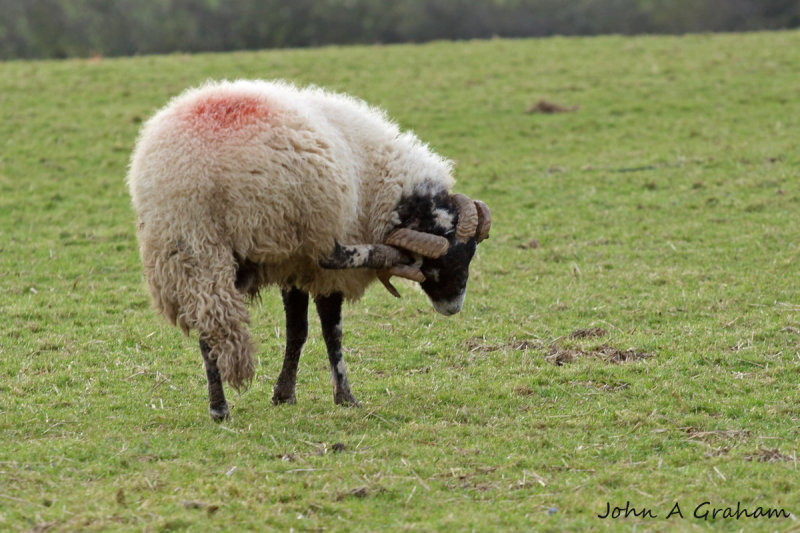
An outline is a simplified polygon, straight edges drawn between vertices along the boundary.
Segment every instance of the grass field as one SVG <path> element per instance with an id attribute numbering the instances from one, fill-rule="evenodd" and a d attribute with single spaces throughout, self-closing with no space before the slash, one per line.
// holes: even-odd
<path id="1" fill-rule="evenodd" d="M 206 530 L 551 530 L 800 530 L 800 384 L 800 98 L 800 32 L 761 34 L 511 40 L 120 59 L 0 63 L 0 529 L 13 531 Z M 386 108 L 391 115 L 457 164 L 458 190 L 490 204 L 494 218 L 492 237 L 479 247 L 463 312 L 449 319 L 436 315 L 419 289 L 402 282 L 403 300 L 394 300 L 378 285 L 345 311 L 345 357 L 359 410 L 334 406 L 318 321 L 312 312 L 309 342 L 301 359 L 296 406 L 271 406 L 272 385 L 280 369 L 284 318 L 277 290 L 270 292 L 251 311 L 261 356 L 254 385 L 241 395 L 228 392 L 234 419 L 221 425 L 208 420 L 205 378 L 196 338 L 185 338 L 153 313 L 142 277 L 124 173 L 141 122 L 180 90 L 210 78 L 284 78 L 346 91 Z M 712 510 L 738 506 L 785 510 L 790 518 L 711 518 Z M 540 99 L 579 109 L 554 115 L 525 111 Z M 597 515 L 627 503 L 652 515 L 601 519 Z M 666 517 L 677 501 L 683 516 Z"/>

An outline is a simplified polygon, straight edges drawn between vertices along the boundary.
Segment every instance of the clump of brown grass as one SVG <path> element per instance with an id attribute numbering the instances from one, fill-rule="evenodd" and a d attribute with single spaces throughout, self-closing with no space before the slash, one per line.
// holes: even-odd
<path id="1" fill-rule="evenodd" d="M 596 357 L 608 362 L 618 364 L 633 362 L 643 359 L 654 357 L 650 353 L 638 351 L 634 349 L 621 350 L 617 348 L 604 344 L 592 349 L 574 348 L 564 348 L 556 344 L 551 346 L 549 353 L 545 358 L 549 363 L 559 366 L 573 362 L 582 357 Z"/>
<path id="2" fill-rule="evenodd" d="M 484 354 L 504 350 L 516 350 L 520 351 L 535 350 L 546 350 L 545 361 L 558 366 L 574 362 L 580 358 L 589 357 L 599 358 L 607 362 L 618 364 L 632 362 L 653 357 L 651 353 L 639 351 L 632 348 L 622 350 L 605 343 L 593 348 L 571 347 L 562 346 L 560 341 L 565 337 L 561 337 L 548 344 L 538 339 L 516 339 L 503 343 L 491 343 L 480 337 L 473 337 L 465 341 L 466 349 L 472 354 Z M 608 334 L 605 329 L 597 327 L 582 329 L 576 329 L 565 338 L 572 339 L 584 339 L 604 337 Z"/>
<path id="3" fill-rule="evenodd" d="M 746 455 L 744 456 L 745 460 L 752 461 L 773 463 L 771 462 L 785 462 L 796 461 L 796 456 L 791 456 L 781 453 L 779 449 L 770 449 L 760 448 L 755 453 Z"/>
<path id="4" fill-rule="evenodd" d="M 537 113 L 550 114 L 557 113 L 574 112 L 578 110 L 580 106 L 565 106 L 542 99 L 527 108 L 525 113 Z"/>
<path id="5" fill-rule="evenodd" d="M 607 332 L 604 328 L 594 327 L 593 328 L 583 329 L 578 329 L 572 332 L 569 337 L 573 339 L 578 339 L 596 337 L 602 337 L 606 336 Z"/>

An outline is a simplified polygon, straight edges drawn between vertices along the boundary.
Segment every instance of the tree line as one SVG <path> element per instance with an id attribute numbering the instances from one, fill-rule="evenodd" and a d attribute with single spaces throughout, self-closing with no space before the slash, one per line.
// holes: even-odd
<path id="1" fill-rule="evenodd" d="M 0 0 L 0 58 L 53 58 L 231 50 L 314 46 L 332 44 L 423 42 L 438 39 L 460 39 L 531 36 L 702 32 L 707 31 L 743 31 L 800 27 L 800 0 L 327 0 Z"/>

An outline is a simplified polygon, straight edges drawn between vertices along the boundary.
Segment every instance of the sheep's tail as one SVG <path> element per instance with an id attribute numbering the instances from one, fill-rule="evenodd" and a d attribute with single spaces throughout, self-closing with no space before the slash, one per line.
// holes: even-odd
<path id="1" fill-rule="evenodd" d="M 251 321 L 244 300 L 244 296 L 235 286 L 237 267 L 231 250 L 223 246 L 189 246 L 179 241 L 153 257 L 148 258 L 146 246 L 142 246 L 142 254 L 150 290 L 156 309 L 188 335 L 189 330 L 196 330 L 202 340 L 210 346 L 210 358 L 216 361 L 223 380 L 239 391 L 248 387 L 254 375 L 254 347 L 247 326 Z"/>

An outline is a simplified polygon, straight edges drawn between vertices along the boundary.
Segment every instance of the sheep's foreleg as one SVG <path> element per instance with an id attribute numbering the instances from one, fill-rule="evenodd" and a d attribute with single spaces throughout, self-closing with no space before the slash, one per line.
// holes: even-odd
<path id="1" fill-rule="evenodd" d="M 272 401 L 275 405 L 283 403 L 295 404 L 295 389 L 298 364 L 303 346 L 307 338 L 308 328 L 307 312 L 308 308 L 308 293 L 295 288 L 288 291 L 282 291 L 282 295 L 286 319 L 286 347 L 282 370 L 274 387 Z"/>
<path id="2" fill-rule="evenodd" d="M 212 348 L 202 339 L 199 342 L 202 356 L 204 361 L 208 383 L 209 403 L 209 412 L 212 419 L 216 421 L 222 421 L 230 417 L 229 409 L 224 394 L 220 373 L 216 361 L 211 359 L 209 355 Z"/>
<path id="3" fill-rule="evenodd" d="M 341 345 L 342 333 L 341 312 L 343 297 L 342 293 L 334 293 L 328 296 L 320 296 L 314 299 L 321 323 L 323 336 L 327 349 L 334 394 L 334 403 L 339 404 L 359 406 L 358 402 L 350 392 L 343 359 Z"/>

